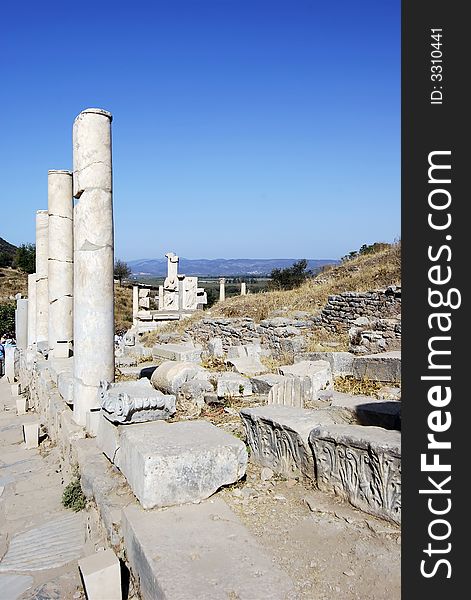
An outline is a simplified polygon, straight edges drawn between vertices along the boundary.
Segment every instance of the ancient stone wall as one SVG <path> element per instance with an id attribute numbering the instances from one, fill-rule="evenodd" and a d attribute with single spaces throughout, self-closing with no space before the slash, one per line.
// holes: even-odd
<path id="1" fill-rule="evenodd" d="M 387 320 L 400 319 L 401 307 L 401 287 L 391 286 L 383 290 L 368 292 L 346 292 L 330 296 L 319 317 L 319 324 L 331 331 L 348 330 L 358 318 L 367 318 L 373 326 L 377 320 L 384 320 L 383 331 L 387 329 Z M 391 322 L 389 328 L 393 330 L 395 323 Z"/>
<path id="2" fill-rule="evenodd" d="M 206 345 L 211 338 L 221 338 L 224 352 L 231 346 L 249 344 L 257 341 L 275 354 L 286 353 L 294 353 L 302 351 L 305 347 L 307 339 L 306 334 L 310 333 L 315 325 L 315 317 L 309 315 L 309 318 L 293 319 L 278 317 L 263 320 L 256 324 L 252 318 L 206 318 L 194 324 L 187 332 L 194 341 Z"/>

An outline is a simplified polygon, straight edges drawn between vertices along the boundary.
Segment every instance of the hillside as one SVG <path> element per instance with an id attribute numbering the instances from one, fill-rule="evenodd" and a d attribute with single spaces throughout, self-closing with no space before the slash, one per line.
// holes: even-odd
<path id="1" fill-rule="evenodd" d="M 0 237 L 0 267 L 11 266 L 17 250 L 17 247 Z"/>
<path id="2" fill-rule="evenodd" d="M 269 275 L 274 268 L 285 268 L 290 266 L 299 259 L 195 259 L 179 258 L 179 272 L 191 276 L 206 276 L 210 277 L 227 276 L 247 276 L 252 277 Z M 143 277 L 161 277 L 167 275 L 167 258 L 147 259 L 128 261 L 128 265 L 131 269 L 133 275 Z M 316 271 L 325 266 L 338 263 L 336 259 L 308 259 L 308 269 Z"/>
<path id="3" fill-rule="evenodd" d="M 27 274 L 17 269 L 7 267 L 5 268 L 0 268 L 0 302 L 5 302 L 11 300 L 17 293 L 21 293 L 23 296 L 27 296 Z"/>
<path id="4" fill-rule="evenodd" d="M 316 313 L 324 306 L 329 295 L 346 291 L 368 291 L 385 287 L 389 285 L 399 285 L 401 280 L 401 247 L 399 243 L 391 245 L 375 253 L 362 255 L 332 267 L 327 267 L 315 277 L 306 281 L 303 285 L 296 289 L 284 291 L 272 291 L 229 298 L 225 302 L 215 304 L 211 310 L 211 316 L 233 317 L 238 316 L 245 316 L 250 317 L 258 321 L 265 318 L 274 311 L 279 311 L 287 315 L 295 311 L 304 311 Z"/>

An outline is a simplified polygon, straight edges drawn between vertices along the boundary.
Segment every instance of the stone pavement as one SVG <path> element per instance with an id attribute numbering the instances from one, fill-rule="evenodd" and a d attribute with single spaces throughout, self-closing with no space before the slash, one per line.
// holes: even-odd
<path id="1" fill-rule="evenodd" d="M 62 462 L 58 449 L 46 443 L 41 444 L 41 449 L 26 449 L 23 439 L 22 425 L 27 422 L 38 421 L 38 415 L 32 413 L 22 416 L 16 416 L 16 404 L 5 376 L 0 381 L 0 599 L 5 600 L 79 600 L 85 598 L 77 564 L 78 558 L 92 554 L 97 547 L 105 545 L 96 532 L 97 528 L 93 511 L 82 511 L 78 513 L 65 509 L 61 504 L 63 489 L 72 477 Z"/>

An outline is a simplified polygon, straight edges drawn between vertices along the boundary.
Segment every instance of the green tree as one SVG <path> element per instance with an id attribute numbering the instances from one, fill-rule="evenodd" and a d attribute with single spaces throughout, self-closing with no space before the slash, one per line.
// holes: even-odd
<path id="1" fill-rule="evenodd" d="M 15 308 L 14 304 L 7 303 L 9 304 L 0 304 L 0 336 L 15 337 Z"/>
<path id="2" fill-rule="evenodd" d="M 13 266 L 21 270 L 26 273 L 31 274 L 35 272 L 36 253 L 36 249 L 34 244 L 23 244 L 17 248 L 15 256 L 13 262 Z"/>
<path id="3" fill-rule="evenodd" d="M 283 269 L 273 269 L 270 275 L 271 280 L 270 285 L 270 289 L 281 289 L 285 290 L 292 289 L 299 287 L 307 278 L 311 276 L 311 272 L 307 270 L 307 259 L 302 259 L 292 264 L 294 265 Z"/>
<path id="4" fill-rule="evenodd" d="M 116 259 L 114 267 L 114 277 L 119 280 L 120 286 L 122 285 L 122 280 L 128 278 L 131 274 L 131 270 L 127 263 L 118 259 Z"/>

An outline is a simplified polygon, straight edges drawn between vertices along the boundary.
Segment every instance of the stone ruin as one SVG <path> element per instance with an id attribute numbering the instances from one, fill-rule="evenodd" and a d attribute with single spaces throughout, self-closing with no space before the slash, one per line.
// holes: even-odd
<path id="1" fill-rule="evenodd" d="M 157 329 L 160 324 L 173 320 L 178 320 L 191 315 L 197 310 L 203 309 L 207 302 L 207 294 L 203 288 L 198 287 L 198 278 L 178 273 L 179 257 L 172 252 L 165 254 L 167 261 L 167 276 L 164 281 L 163 285 L 159 286 L 157 295 L 150 285 L 133 285 L 133 333 L 140 334 Z"/>
<path id="2" fill-rule="evenodd" d="M 18 299 L 16 312 L 18 348 L 7 351 L 6 374 L 18 397 L 18 411 L 35 411 L 39 419 L 24 426 L 28 447 L 37 446 L 40 427 L 61 447 L 65 459 L 80 466 L 84 495 L 94 500 L 111 546 L 126 560 L 145 600 L 161 596 L 161 589 L 173 584 L 175 597 L 192 597 L 197 576 L 189 565 L 192 578 L 180 577 L 171 564 L 180 565 L 190 538 L 203 540 L 205 547 L 219 556 L 203 580 L 200 597 L 206 597 L 208 577 L 243 598 L 248 588 L 253 597 L 282 599 L 293 591 L 293 582 L 268 557 L 251 534 L 215 493 L 223 487 L 241 481 L 247 471 L 248 451 L 241 439 L 199 417 L 207 406 L 223 406 L 232 398 L 243 406 L 234 416 L 242 421 L 252 462 L 282 477 L 295 477 L 309 486 L 339 497 L 362 511 L 397 524 L 401 516 L 400 351 L 368 354 L 348 352 L 304 352 L 300 338 L 318 322 L 305 314 L 267 319 L 258 324 L 249 319 L 205 319 L 191 330 L 183 343 L 165 339 L 146 351 L 133 332 L 128 333 L 128 357 L 136 359 L 126 381 L 116 381 L 114 340 L 113 231 L 111 136 L 111 114 L 101 109 L 88 109 L 79 114 L 73 126 L 73 171 L 55 170 L 48 172 L 48 209 L 36 212 L 36 273 L 28 277 L 28 299 Z M 133 289 L 135 334 L 143 313 L 185 315 L 204 303 L 196 278 L 178 274 L 178 256 L 168 252 L 168 274 L 152 309 L 150 289 L 137 286 Z M 376 398 L 338 393 L 333 388 L 337 376 L 366 377 L 384 384 Z M 279 366 L 276 373 L 269 372 L 265 359 L 289 348 L 294 363 Z M 166 535 L 172 542 L 161 555 L 173 557 L 168 569 L 162 569 L 154 554 Z M 202 366 L 213 358 L 226 365 L 223 371 Z M 355 310 L 346 312 L 348 328 L 360 317 Z M 252 569 L 239 572 L 234 565 L 249 560 Z M 150 366 L 136 364 L 143 356 L 150 359 Z M 220 294 L 223 299 L 225 280 L 220 279 Z"/>

